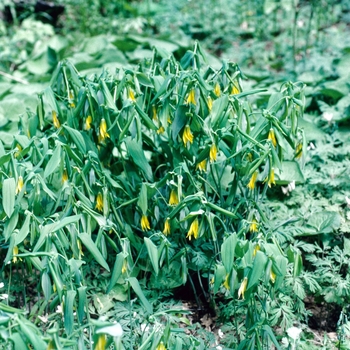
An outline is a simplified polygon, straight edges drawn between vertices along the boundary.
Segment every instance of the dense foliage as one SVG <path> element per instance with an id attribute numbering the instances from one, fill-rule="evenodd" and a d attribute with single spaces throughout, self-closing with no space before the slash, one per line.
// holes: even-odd
<path id="1" fill-rule="evenodd" d="M 104 349 L 113 344 L 114 348 L 164 349 L 251 348 L 314 348 L 347 347 L 348 322 L 349 206 L 347 123 L 349 116 L 347 52 L 349 46 L 340 18 L 346 22 L 347 2 L 320 1 L 283 3 L 276 1 L 225 2 L 226 12 L 211 1 L 178 3 L 160 2 L 92 2 L 62 1 L 65 7 L 61 29 L 42 23 L 43 16 L 29 7 L 20 15 L 13 6 L 14 26 L 2 26 L 1 52 L 0 112 L 1 222 L 0 255 L 4 262 L 1 272 L 0 335 L 5 347 L 23 349 L 30 345 L 36 349 L 90 348 Z M 194 292 L 190 305 L 218 317 L 216 333 L 202 329 L 185 306 L 172 298 L 188 287 Z M 326 336 L 319 347 L 307 327 L 337 331 L 338 339 L 335 343 Z M 217 54 L 237 60 L 240 64 L 215 58 Z M 327 7 L 331 16 L 325 16 L 321 6 Z M 321 53 L 324 48 L 330 52 L 326 59 Z M 235 25 L 227 26 L 229 16 Z M 241 50 L 233 49 L 238 42 Z"/>

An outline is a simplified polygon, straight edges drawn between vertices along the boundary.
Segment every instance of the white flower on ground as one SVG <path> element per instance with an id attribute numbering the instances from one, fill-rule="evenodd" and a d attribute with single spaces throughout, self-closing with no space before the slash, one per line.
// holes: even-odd
<path id="1" fill-rule="evenodd" d="M 288 329 L 287 328 L 287 333 L 289 337 L 295 341 L 299 339 L 300 335 L 300 334 L 302 331 L 302 330 L 296 327 L 292 327 Z"/>
<path id="2" fill-rule="evenodd" d="M 119 323 L 115 323 L 115 324 L 101 328 L 96 331 L 97 334 L 104 333 L 102 334 L 107 334 L 113 337 L 121 337 L 123 334 L 123 330 L 120 324 Z"/>
<path id="3" fill-rule="evenodd" d="M 218 336 L 221 338 L 223 338 L 224 334 L 220 328 L 218 331 Z"/>
<path id="4" fill-rule="evenodd" d="M 326 121 L 330 122 L 333 118 L 333 113 L 329 112 L 324 112 L 323 115 L 323 117 Z"/>

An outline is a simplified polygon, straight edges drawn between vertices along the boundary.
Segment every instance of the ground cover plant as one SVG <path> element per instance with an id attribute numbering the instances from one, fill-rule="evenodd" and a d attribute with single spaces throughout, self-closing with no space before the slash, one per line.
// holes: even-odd
<path id="1" fill-rule="evenodd" d="M 325 30 L 321 35 L 339 36 L 327 49 L 331 56 L 320 62 L 322 44 L 309 51 L 305 50 L 313 39 L 314 12 L 305 42 L 299 47 L 297 41 L 287 43 L 296 58 L 300 47 L 311 57 L 310 61 L 280 59 L 279 73 L 273 79 L 265 73 L 257 75 L 252 62 L 260 62 L 265 69 L 271 59 L 254 51 L 247 70 L 250 82 L 235 62 L 220 63 L 197 42 L 193 45 L 177 30 L 172 39 L 160 32 L 158 39 L 130 33 L 124 38 L 122 33 L 86 38 L 77 33 L 65 37 L 55 34 L 52 27 L 28 19 L 13 29 L 15 35 L 24 29 L 33 31 L 33 37 L 26 37 L 28 45 L 19 54 L 16 37 L 3 37 L 3 45 L 14 49 L 2 65 L 7 82 L 2 83 L 2 142 L 0 162 L 2 171 L 1 206 L 2 215 L 1 256 L 4 262 L 1 272 L 1 337 L 5 348 L 85 348 L 197 349 L 216 348 L 347 348 L 348 246 L 349 194 L 347 182 L 348 135 L 347 41 L 341 24 Z M 262 17 L 268 22 L 272 13 L 279 18 L 289 13 L 299 20 L 311 9 L 317 12 L 318 2 L 284 7 L 278 2 L 265 2 L 263 7 L 253 7 L 248 22 L 253 28 Z M 131 5 L 146 17 L 140 28 L 148 34 L 158 32 L 160 8 L 169 4 L 149 2 Z M 183 289 L 192 293 L 189 311 L 176 298 Z M 308 325 L 313 329 L 337 332 L 337 340 L 313 334 Z M 214 333 L 197 326 L 196 321 L 204 315 L 201 322 L 222 327 Z M 329 3 L 335 19 L 347 5 Z M 203 44 L 215 42 L 215 31 L 208 32 Z M 271 39 L 269 31 L 258 33 L 256 39 Z M 47 35 L 42 45 L 34 44 L 44 30 Z M 25 96 L 28 102 L 20 111 L 17 102 Z M 186 28 L 193 28 L 194 10 Z M 283 29 L 276 43 L 287 33 Z M 76 47 L 75 38 L 83 38 Z"/>

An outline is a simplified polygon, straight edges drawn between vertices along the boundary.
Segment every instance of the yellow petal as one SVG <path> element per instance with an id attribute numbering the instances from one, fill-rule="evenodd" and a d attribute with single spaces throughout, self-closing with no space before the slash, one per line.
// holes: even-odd
<path id="1" fill-rule="evenodd" d="M 258 171 L 255 171 L 252 175 L 250 180 L 247 186 L 250 190 L 254 190 L 258 174 Z"/>
<path id="2" fill-rule="evenodd" d="M 275 148 L 277 145 L 277 141 L 276 139 L 274 130 L 271 128 L 269 131 L 268 135 L 268 139 L 271 140 L 272 143 Z"/>
<path id="3" fill-rule="evenodd" d="M 196 239 L 198 238 L 199 222 L 197 217 L 191 224 L 187 235 L 186 238 L 189 238 L 187 239 L 191 240 L 192 236 Z"/>
<path id="4" fill-rule="evenodd" d="M 212 147 L 211 145 L 209 154 L 210 162 L 213 162 L 217 160 L 217 148 L 215 144 L 212 144 Z"/>
<path id="5" fill-rule="evenodd" d="M 239 94 L 240 92 L 240 91 L 234 84 L 231 91 L 231 95 Z"/>
<path id="6" fill-rule="evenodd" d="M 205 158 L 204 160 L 200 162 L 196 165 L 196 169 L 199 169 L 202 173 L 202 171 L 206 171 L 206 167 L 207 161 Z"/>
<path id="7" fill-rule="evenodd" d="M 86 118 L 84 128 L 86 130 L 90 130 L 91 128 L 92 118 L 90 115 Z"/>
<path id="8" fill-rule="evenodd" d="M 62 183 L 66 183 L 64 182 L 68 181 L 68 176 L 67 169 L 64 169 L 62 176 Z"/>
<path id="9" fill-rule="evenodd" d="M 142 231 L 145 231 L 150 230 L 150 224 L 147 216 L 146 215 L 142 215 L 141 220 L 141 227 Z"/>
<path id="10" fill-rule="evenodd" d="M 104 334 L 100 334 L 98 338 L 98 340 L 95 346 L 94 350 L 105 350 L 106 346 L 107 338 L 106 340 L 106 335 Z"/>
<path id="11" fill-rule="evenodd" d="M 170 219 L 168 218 L 167 218 L 164 224 L 163 234 L 167 236 L 168 235 L 171 233 Z"/>
<path id="12" fill-rule="evenodd" d="M 183 137 L 182 135 L 183 142 L 186 147 L 187 143 L 188 142 L 193 143 L 193 140 L 194 138 L 189 125 L 186 125 L 184 130 L 183 133 Z"/>
<path id="13" fill-rule="evenodd" d="M 20 193 L 22 189 L 24 184 L 23 179 L 23 178 L 24 177 L 20 176 L 18 178 L 16 189 L 16 194 Z"/>
<path id="14" fill-rule="evenodd" d="M 227 274 L 223 285 L 227 290 L 230 290 L 229 281 L 229 274 Z"/>
<path id="15" fill-rule="evenodd" d="M 103 210 L 103 197 L 101 193 L 99 192 L 96 199 L 96 203 L 95 207 L 98 211 L 102 212 Z"/>
<path id="16" fill-rule="evenodd" d="M 52 113 L 52 118 L 54 126 L 58 129 L 58 127 L 59 129 L 61 125 L 57 116 L 57 112 L 53 110 Z"/>
<path id="17" fill-rule="evenodd" d="M 169 201 L 169 205 L 177 205 L 179 202 L 178 196 L 176 191 L 175 190 L 171 190 Z"/>
<path id="18" fill-rule="evenodd" d="M 239 299 L 242 295 L 242 299 L 244 299 L 244 295 L 247 287 L 248 282 L 248 278 L 246 277 L 245 277 L 241 284 L 241 285 L 238 291 L 238 297 Z"/>
<path id="19" fill-rule="evenodd" d="M 221 92 L 220 86 L 217 82 L 214 87 L 214 94 L 218 97 L 220 96 Z"/>
<path id="20" fill-rule="evenodd" d="M 104 118 L 102 118 L 100 123 L 99 132 L 98 140 L 100 144 L 101 143 L 104 142 L 105 139 L 110 137 L 110 136 L 107 131 L 107 124 Z"/>
<path id="21" fill-rule="evenodd" d="M 251 232 L 257 232 L 258 230 L 258 223 L 256 219 L 254 217 L 250 225 L 249 230 Z"/>
<path id="22" fill-rule="evenodd" d="M 191 89 L 188 95 L 186 102 L 186 104 L 191 104 L 196 105 L 195 94 L 195 89 Z"/>

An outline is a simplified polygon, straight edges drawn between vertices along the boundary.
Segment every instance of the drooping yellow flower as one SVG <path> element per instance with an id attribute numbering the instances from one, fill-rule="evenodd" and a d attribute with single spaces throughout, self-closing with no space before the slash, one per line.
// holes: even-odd
<path id="1" fill-rule="evenodd" d="M 94 350 L 105 350 L 106 346 L 107 339 L 105 334 L 100 334 L 98 338 L 98 340 L 95 346 Z"/>
<path id="2" fill-rule="evenodd" d="M 22 150 L 23 149 L 21 145 L 17 143 L 16 148 L 19 150 L 17 151 L 16 151 L 14 155 L 15 157 L 16 158 L 17 158 Z"/>
<path id="3" fill-rule="evenodd" d="M 254 217 L 249 227 L 249 231 L 252 232 L 257 232 L 258 230 L 258 223 L 256 219 Z"/>
<path id="4" fill-rule="evenodd" d="M 253 256 L 254 257 L 255 257 L 258 250 L 259 252 L 260 249 L 260 245 L 258 244 L 254 247 Z"/>
<path id="5" fill-rule="evenodd" d="M 296 147 L 295 153 L 295 157 L 296 159 L 300 159 L 302 156 L 302 147 L 303 149 L 302 143 L 298 143 L 298 145 Z"/>
<path id="6" fill-rule="evenodd" d="M 187 239 L 191 240 L 192 236 L 196 239 L 198 238 L 199 224 L 198 218 L 196 218 L 191 224 L 187 235 L 186 238 L 189 238 Z"/>
<path id="7" fill-rule="evenodd" d="M 153 116 L 153 121 L 158 121 L 157 113 L 156 106 L 154 105 L 152 106 Z"/>
<path id="8" fill-rule="evenodd" d="M 203 171 L 205 172 L 206 171 L 206 167 L 207 161 L 205 158 L 204 160 L 200 162 L 196 165 L 196 169 L 198 169 L 202 172 Z"/>
<path id="9" fill-rule="evenodd" d="M 240 92 L 239 88 L 235 87 L 237 86 L 235 85 L 232 86 L 231 95 L 239 94 Z"/>
<path id="10" fill-rule="evenodd" d="M 79 252 L 79 258 L 81 258 L 81 256 L 84 256 L 84 253 L 83 253 L 81 241 L 78 239 L 77 240 L 77 244 Z"/>
<path id="11" fill-rule="evenodd" d="M 212 110 L 213 102 L 210 96 L 209 95 L 207 99 L 207 103 L 209 111 L 210 112 Z"/>
<path id="12" fill-rule="evenodd" d="M 18 255 L 19 252 L 18 247 L 17 245 L 13 247 L 13 257 L 12 261 L 13 263 L 17 263 L 18 259 L 16 255 Z"/>
<path id="13" fill-rule="evenodd" d="M 130 88 L 128 88 L 128 97 L 132 102 L 136 102 L 135 94 L 133 90 Z"/>
<path id="14" fill-rule="evenodd" d="M 141 220 L 141 227 L 142 231 L 150 230 L 150 224 L 147 216 L 146 215 L 142 215 Z"/>
<path id="15" fill-rule="evenodd" d="M 100 143 L 104 142 L 105 139 L 110 137 L 110 136 L 107 131 L 107 124 L 104 118 L 102 118 L 100 124 L 99 130 L 98 141 Z"/>
<path id="16" fill-rule="evenodd" d="M 248 282 L 248 278 L 246 277 L 245 277 L 241 284 L 241 285 L 238 291 L 238 297 L 239 299 L 242 295 L 242 299 L 244 299 L 244 295 L 247 287 Z"/>
<path id="17" fill-rule="evenodd" d="M 20 193 L 22 189 L 24 184 L 23 179 L 23 178 L 24 177 L 20 176 L 18 178 L 16 189 L 16 194 Z"/>
<path id="18" fill-rule="evenodd" d="M 217 160 L 217 148 L 215 144 L 213 143 L 210 148 L 209 157 L 211 163 Z"/>
<path id="19" fill-rule="evenodd" d="M 98 211 L 102 212 L 103 210 L 103 195 L 99 192 L 96 199 L 96 203 L 95 207 Z"/>
<path id="20" fill-rule="evenodd" d="M 163 342 L 160 342 L 156 348 L 156 350 L 166 350 L 166 348 Z"/>
<path id="21" fill-rule="evenodd" d="M 169 205 L 177 205 L 179 202 L 177 191 L 173 190 L 171 190 L 170 195 L 169 201 Z"/>
<path id="22" fill-rule="evenodd" d="M 191 104 L 196 105 L 195 94 L 195 89 L 193 89 L 195 88 L 191 89 L 188 95 L 186 102 L 186 104 Z"/>
<path id="23" fill-rule="evenodd" d="M 271 185 L 276 183 L 275 182 L 274 168 L 273 167 L 270 171 L 269 177 L 267 178 L 266 178 L 264 182 L 268 181 L 268 187 L 271 188 Z"/>
<path id="24" fill-rule="evenodd" d="M 55 350 L 56 348 L 54 343 L 53 340 L 50 340 L 48 345 L 46 349 L 47 350 Z"/>
<path id="25" fill-rule="evenodd" d="M 163 234 L 167 236 L 168 235 L 171 233 L 171 229 L 170 220 L 171 219 L 167 218 L 164 223 L 164 225 Z"/>
<path id="26" fill-rule="evenodd" d="M 162 126 L 161 125 L 157 131 L 158 136 L 159 134 L 163 134 L 165 131 L 164 127 Z"/>
<path id="27" fill-rule="evenodd" d="M 62 183 L 66 183 L 64 182 L 68 181 L 68 176 L 67 169 L 64 169 L 62 176 Z"/>
<path id="28" fill-rule="evenodd" d="M 230 290 L 229 281 L 229 274 L 227 274 L 224 282 L 223 285 L 227 290 Z"/>
<path id="29" fill-rule="evenodd" d="M 276 277 L 276 275 L 272 270 L 271 268 L 270 273 L 270 279 L 272 283 L 275 283 Z"/>
<path id="30" fill-rule="evenodd" d="M 122 271 L 122 275 L 123 274 L 127 272 L 127 260 L 125 259 L 123 263 L 122 269 L 121 273 Z"/>
<path id="31" fill-rule="evenodd" d="M 186 147 L 187 143 L 188 142 L 193 143 L 193 140 L 194 138 L 189 125 L 186 125 L 184 130 L 182 138 L 183 140 L 183 142 Z"/>
<path id="32" fill-rule="evenodd" d="M 252 175 L 250 180 L 247 186 L 250 190 L 254 190 L 255 187 L 258 174 L 258 171 L 255 171 Z"/>
<path id="33" fill-rule="evenodd" d="M 277 141 L 276 139 L 274 130 L 271 128 L 269 131 L 268 135 L 268 139 L 271 140 L 272 143 L 275 148 L 277 145 Z"/>
<path id="34" fill-rule="evenodd" d="M 88 115 L 85 121 L 84 128 L 84 129 L 88 131 L 89 130 L 91 129 L 92 118 L 91 115 Z"/>
<path id="35" fill-rule="evenodd" d="M 52 118 L 54 126 L 58 129 L 58 127 L 59 129 L 61 125 L 59 120 L 57 116 L 57 112 L 53 110 L 52 113 Z"/>
<path id="36" fill-rule="evenodd" d="M 214 93 L 218 98 L 221 94 L 221 91 L 220 86 L 217 82 L 214 87 Z"/>

